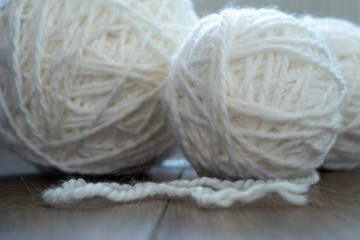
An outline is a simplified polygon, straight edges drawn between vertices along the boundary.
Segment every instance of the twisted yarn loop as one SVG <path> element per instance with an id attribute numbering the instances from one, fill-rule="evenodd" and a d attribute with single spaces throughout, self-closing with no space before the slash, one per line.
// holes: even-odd
<path id="1" fill-rule="evenodd" d="M 50 205 L 64 205 L 88 198 L 103 197 L 109 200 L 117 202 L 128 202 L 156 196 L 160 196 L 174 198 L 184 198 L 189 197 L 195 201 L 200 207 L 229 207 L 236 202 L 247 203 L 260 199 L 270 193 L 277 193 L 285 200 L 290 203 L 298 205 L 304 205 L 308 199 L 302 194 L 307 193 L 309 186 L 319 182 L 319 176 L 315 170 L 305 177 L 290 180 L 278 179 L 262 181 L 263 180 L 241 180 L 233 182 L 214 178 L 203 177 L 190 180 L 177 180 L 165 183 L 153 183 L 149 182 L 143 183 L 138 183 L 134 185 L 101 182 L 97 183 L 89 183 L 82 179 L 72 179 L 63 183 L 60 187 L 46 190 L 43 194 L 43 198 L 46 203 Z"/>
<path id="2" fill-rule="evenodd" d="M 360 27 L 353 24 L 345 20 L 330 18 L 315 18 L 310 16 L 306 16 L 302 20 L 319 33 L 325 40 L 329 48 L 333 58 L 335 66 L 339 69 L 346 82 L 348 90 L 342 109 L 344 119 L 336 143 L 329 153 L 323 167 L 330 169 L 351 169 L 360 166 L 360 150 L 359 146 L 360 140 L 360 57 Z"/>
<path id="3" fill-rule="evenodd" d="M 151 164 L 175 143 L 166 128 L 162 117 L 161 94 L 165 86 L 170 57 L 198 20 L 190 0 L 138 0 L 134 1 L 118 0 L 64 0 L 60 1 L 44 0 L 15 0 L 9 2 L 0 12 L 0 136 L 18 156 L 40 165 L 53 167 L 69 173 L 102 174 L 120 170 L 124 173 L 133 171 Z"/>
<path id="4" fill-rule="evenodd" d="M 134 185 L 111 183 L 88 183 L 82 179 L 65 181 L 62 186 L 44 191 L 43 200 L 50 205 L 66 204 L 87 198 L 100 197 L 119 202 L 127 202 L 157 196 L 176 198 L 191 198 L 201 207 L 228 207 L 236 202 L 247 203 L 261 198 L 270 193 L 276 193 L 289 203 L 303 205 L 307 200 L 305 194 L 311 185 L 320 181 L 315 169 L 321 165 L 335 142 L 342 123 L 341 111 L 345 92 L 345 82 L 338 73 L 325 43 L 315 32 L 292 16 L 270 9 L 230 9 L 205 17 L 189 36 L 190 29 L 198 23 L 189 0 L 90 0 L 65 0 L 61 1 L 41 0 L 10 1 L 0 13 L 0 36 L 6 36 L 0 43 L 0 74 L 4 76 L 0 82 L 0 136 L 22 157 L 44 166 L 51 166 L 67 172 L 98 174 L 112 172 L 116 170 L 130 171 L 137 166 L 145 166 L 172 147 L 174 142 L 163 121 L 163 103 L 170 128 L 190 163 L 202 177 L 191 180 L 180 180 L 164 183 L 139 183 Z"/>

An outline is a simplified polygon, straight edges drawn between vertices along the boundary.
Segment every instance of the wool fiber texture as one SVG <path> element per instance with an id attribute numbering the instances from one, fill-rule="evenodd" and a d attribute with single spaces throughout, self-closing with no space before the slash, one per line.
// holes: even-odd
<path id="1" fill-rule="evenodd" d="M 12 0 L 0 11 L 0 134 L 2 139 L 16 155 L 42 166 L 52 167 L 70 173 L 99 174 L 120 171 L 138 171 L 140 167 L 151 163 L 173 145 L 174 141 L 164 125 L 161 98 L 161 94 L 166 84 L 170 57 L 198 21 L 191 2 L 187 0 L 136 0 L 132 1 L 120 0 L 60 0 Z"/>
<path id="2" fill-rule="evenodd" d="M 342 127 L 337 140 L 327 157 L 323 167 L 330 169 L 351 169 L 360 166 L 360 77 L 360 27 L 345 20 L 330 18 L 315 18 L 307 15 L 303 20 L 323 37 L 327 44 L 333 57 L 335 66 L 337 67 L 346 82 L 348 90 L 342 110 L 344 118 Z"/>
<path id="3" fill-rule="evenodd" d="M 201 176 L 192 180 L 178 180 L 162 183 L 145 182 L 132 185 L 113 183 L 92 183 L 79 179 L 66 181 L 61 186 L 46 190 L 43 195 L 45 202 L 53 206 L 64 205 L 83 199 L 98 196 L 119 202 L 127 202 L 157 196 L 163 196 L 171 198 L 190 198 L 202 207 L 230 207 L 234 202 L 247 203 L 252 202 L 272 193 L 276 193 L 289 203 L 303 205 L 307 200 L 306 193 L 311 185 L 319 182 L 319 177 L 315 169 L 323 163 L 326 155 L 335 142 L 342 120 L 340 109 L 345 94 L 345 83 L 334 67 L 325 44 L 318 35 L 292 16 L 270 9 L 227 9 L 218 14 L 213 14 L 202 19 L 197 27 L 186 39 L 172 59 L 164 100 L 165 110 L 169 126 L 187 158 Z"/>
<path id="4" fill-rule="evenodd" d="M 227 9 L 218 14 L 214 14 L 202 19 L 198 27 L 182 46 L 173 59 L 169 76 L 169 81 L 166 91 L 167 115 L 172 130 L 188 159 L 200 175 L 218 177 L 228 179 L 242 179 L 253 178 L 257 179 L 292 178 L 305 176 L 321 165 L 336 139 L 342 120 L 340 109 L 345 94 L 345 82 L 333 66 L 327 47 L 320 37 L 294 17 L 272 9 Z"/>

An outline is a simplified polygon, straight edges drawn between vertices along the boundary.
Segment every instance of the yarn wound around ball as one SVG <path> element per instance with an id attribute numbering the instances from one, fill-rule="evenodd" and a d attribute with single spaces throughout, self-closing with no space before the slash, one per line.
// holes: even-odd
<path id="1" fill-rule="evenodd" d="M 306 193 L 311 185 L 319 182 L 319 176 L 315 169 L 321 165 L 335 141 L 342 122 L 340 107 L 343 102 L 345 91 L 345 82 L 334 67 L 328 50 L 324 42 L 317 34 L 293 16 L 271 9 L 229 9 L 203 18 L 198 25 L 186 39 L 172 58 L 164 100 L 167 123 L 177 142 L 200 177 L 192 180 L 179 180 L 163 183 L 154 183 L 148 182 L 131 185 L 112 183 L 89 183 L 81 179 L 64 182 L 61 186 L 45 191 L 42 198 L 50 205 L 67 204 L 81 199 L 99 196 L 118 202 L 126 202 L 156 196 L 167 196 L 173 198 L 191 198 L 201 207 L 229 207 L 235 202 L 249 203 L 271 193 L 277 193 L 288 202 L 301 205 L 306 203 Z"/>
<path id="2" fill-rule="evenodd" d="M 170 124 L 175 136 L 187 157 L 197 171 L 204 175 L 213 176 L 222 176 L 229 179 L 248 178 L 266 179 L 271 178 L 287 178 L 304 176 L 322 164 L 329 150 L 335 142 L 342 119 L 339 107 L 342 103 L 345 90 L 345 83 L 334 67 L 325 44 L 320 37 L 295 18 L 275 10 L 230 9 L 222 11 L 220 15 L 212 15 L 202 20 L 200 26 L 182 47 L 172 62 L 167 89 L 168 115 Z"/>
<path id="3" fill-rule="evenodd" d="M 334 146 L 329 153 L 323 165 L 324 168 L 333 169 L 351 169 L 359 166 L 360 164 L 360 113 L 360 27 L 345 20 L 332 18 L 318 18 L 307 16 L 302 19 L 306 23 L 321 35 L 327 44 L 333 57 L 335 66 L 337 67 L 346 82 L 348 90 L 343 107 L 343 124 L 340 130 L 338 138 Z"/>
<path id="4" fill-rule="evenodd" d="M 174 141 L 165 126 L 162 114 L 161 94 L 165 86 L 171 56 L 188 33 L 198 21 L 191 2 L 187 0 L 139 0 L 135 1 L 117 0 L 64 0 L 60 1 L 48 0 L 11 0 L 0 11 L 0 76 L 0 137 L 16 155 L 42 166 L 55 168 L 68 173 L 101 174 L 119 171 L 123 173 L 137 171 L 141 168 L 151 165 L 174 145 Z"/>

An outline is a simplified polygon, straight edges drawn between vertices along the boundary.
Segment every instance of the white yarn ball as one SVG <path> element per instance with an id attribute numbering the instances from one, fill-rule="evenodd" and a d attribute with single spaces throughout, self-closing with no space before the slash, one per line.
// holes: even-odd
<path id="1" fill-rule="evenodd" d="M 162 109 L 160 96 L 166 83 L 170 57 L 198 20 L 190 0 L 103 0 L 64 0 L 60 1 L 44 0 L 12 0 L 0 13 L 1 38 L 0 75 L 0 133 L 12 150 L 23 158 L 43 166 L 52 166 L 66 172 L 98 174 L 113 172 L 117 170 L 127 171 L 148 164 L 172 146 L 173 141 L 162 120 Z"/>
<path id="2" fill-rule="evenodd" d="M 315 32 L 310 30 L 293 17 L 276 10 L 266 9 L 226 9 L 219 14 L 211 15 L 201 20 L 198 26 L 184 43 L 173 59 L 170 69 L 169 82 L 166 90 L 167 112 L 171 128 L 188 159 L 200 174 L 232 179 L 245 178 L 267 179 L 272 178 L 294 178 L 308 175 L 323 163 L 325 157 L 336 140 L 337 132 L 341 126 L 342 117 L 339 108 L 342 102 L 345 90 L 345 83 L 333 67 L 328 51 L 324 43 Z"/>
<path id="3" fill-rule="evenodd" d="M 343 111 L 344 121 L 337 140 L 334 146 L 328 155 L 324 164 L 325 168 L 333 169 L 346 168 L 350 169 L 360 165 L 360 78 L 360 28 L 357 26 L 347 21 L 338 19 L 328 18 L 319 19 L 308 16 L 303 20 L 321 35 L 327 44 L 334 59 L 335 65 L 339 70 L 347 84 L 348 91 L 345 99 Z"/>

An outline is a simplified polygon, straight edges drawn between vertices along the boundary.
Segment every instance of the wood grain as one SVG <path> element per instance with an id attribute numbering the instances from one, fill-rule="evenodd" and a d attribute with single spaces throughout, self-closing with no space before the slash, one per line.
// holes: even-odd
<path id="1" fill-rule="evenodd" d="M 323 172 L 321 182 L 310 190 L 310 203 L 305 207 L 296 207 L 285 203 L 278 196 L 272 196 L 248 205 L 236 205 L 229 209 L 200 209 L 191 200 L 179 200 L 153 199 L 124 204 L 117 204 L 98 199 L 87 201 L 65 208 L 50 208 L 43 203 L 40 198 L 40 193 L 49 186 L 69 177 L 58 173 L 5 177 L 0 178 L 0 239 L 37 239 L 184 239 L 360 239 L 360 170 L 340 172 Z M 147 175 L 139 175 L 133 178 L 123 178 L 119 176 L 87 177 L 92 181 L 115 180 L 121 179 L 122 182 L 150 180 L 155 181 L 162 181 L 183 178 L 192 178 L 196 175 L 191 168 L 155 168 Z"/>
<path id="2" fill-rule="evenodd" d="M 360 170 L 348 172 L 323 172 L 321 182 L 311 190 L 307 207 L 297 207 L 286 204 L 275 196 L 247 205 L 238 205 L 226 210 L 217 209 L 207 210 L 196 208 L 191 202 L 171 201 L 157 231 L 156 239 L 274 239 L 360 239 Z M 191 178 L 192 171 L 190 174 L 184 174 L 186 178 Z"/>
<path id="3" fill-rule="evenodd" d="M 39 192 L 48 187 L 50 183 L 56 183 L 46 178 L 25 177 L 25 182 L 15 178 L 2 179 L 0 185 L 0 224 L 1 228 L 0 233 L 0 239 L 106 239 L 124 239 L 130 236 L 134 239 L 148 239 L 164 211 L 167 204 L 167 200 L 152 200 L 135 202 L 121 205 L 116 205 L 112 203 L 98 203 L 99 199 L 91 201 L 81 205 L 65 209 L 53 208 L 48 207 L 41 201 Z"/>

